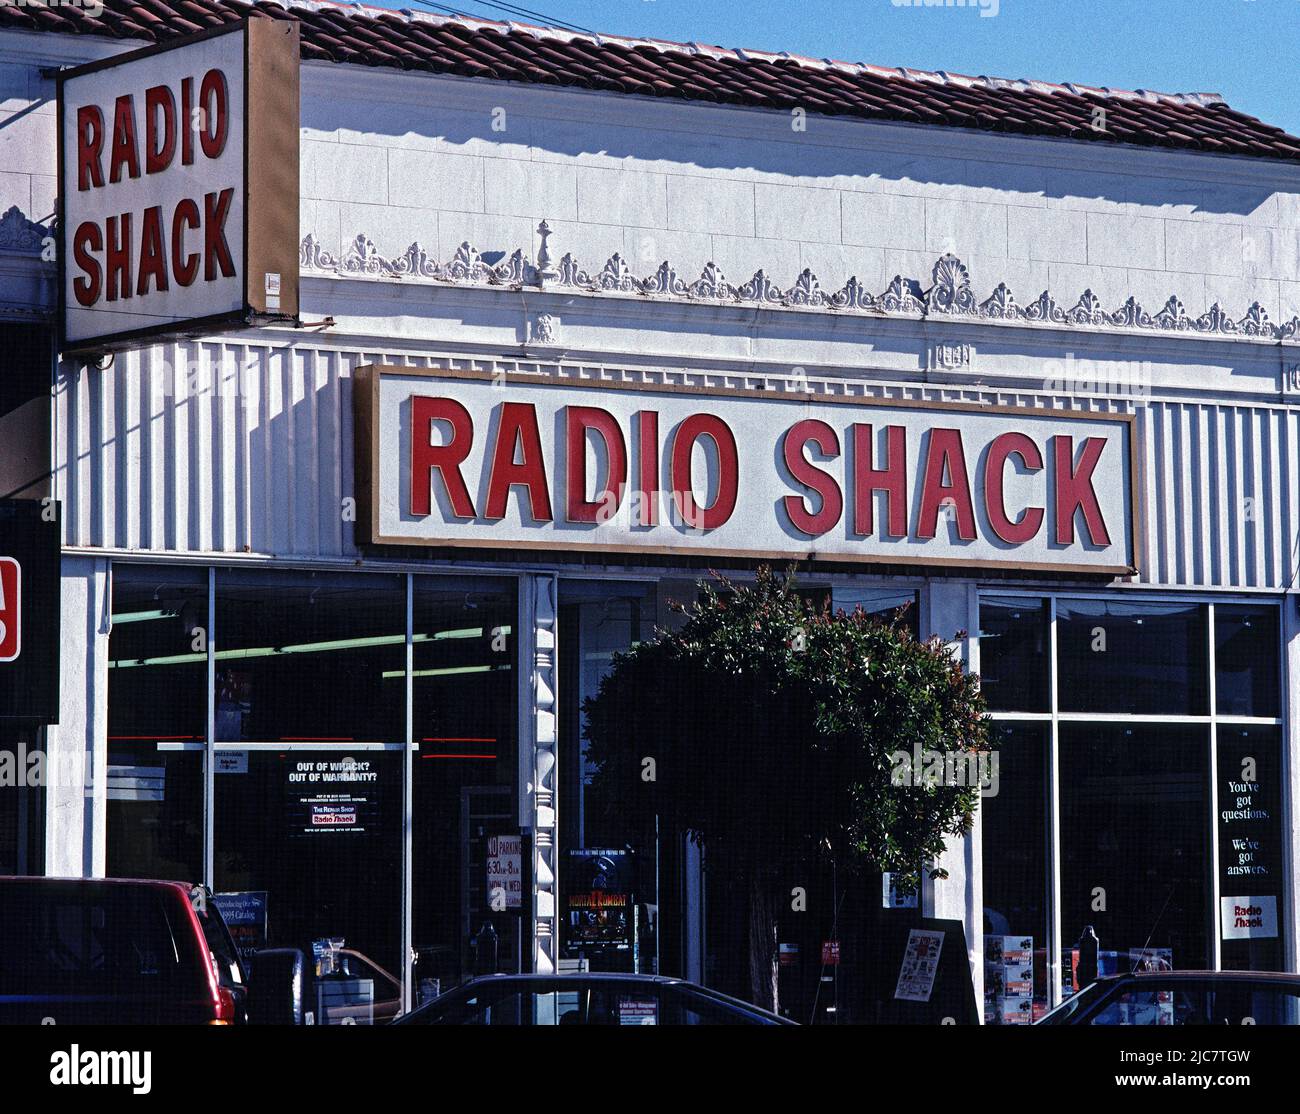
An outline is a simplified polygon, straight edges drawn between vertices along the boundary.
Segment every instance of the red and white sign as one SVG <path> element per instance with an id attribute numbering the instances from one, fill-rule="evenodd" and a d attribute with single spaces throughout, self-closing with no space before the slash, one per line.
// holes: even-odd
<path id="1" fill-rule="evenodd" d="M 505 908 L 520 908 L 522 903 L 522 835 L 492 835 L 487 839 L 486 856 L 487 890 L 489 903 L 496 907 L 501 902 Z"/>
<path id="2" fill-rule="evenodd" d="M 21 566 L 13 557 L 0 557 L 0 662 L 14 661 L 19 657 L 22 648 L 21 635 L 22 610 L 21 593 Z"/>
<path id="3" fill-rule="evenodd" d="M 791 397 L 772 393 L 721 393 L 561 383 L 522 377 L 495 382 L 475 373 L 437 373 L 372 367 L 358 372 L 358 470 L 371 541 L 379 543 L 579 549 L 909 564 L 1061 569 L 1122 575 L 1135 568 L 1133 422 L 1127 417 L 1022 409 Z"/>
<path id="4" fill-rule="evenodd" d="M 1276 938 L 1278 934 L 1277 897 L 1265 896 L 1221 896 L 1222 939 L 1229 940 L 1264 938 Z"/>
<path id="5" fill-rule="evenodd" d="M 296 214 L 289 230 L 280 229 L 286 200 L 272 195 L 292 190 L 295 215 L 297 203 L 297 24 L 258 19 L 162 49 L 151 48 L 80 67 L 61 75 L 60 89 L 63 324 L 65 348 L 77 348 L 170 331 L 202 331 L 205 324 L 238 319 L 256 313 L 289 314 L 297 311 Z M 293 89 L 277 88 L 270 77 L 285 70 L 292 50 Z M 284 260 L 284 238 L 295 241 L 291 269 Z M 276 187 L 269 190 L 267 160 L 275 160 Z"/>

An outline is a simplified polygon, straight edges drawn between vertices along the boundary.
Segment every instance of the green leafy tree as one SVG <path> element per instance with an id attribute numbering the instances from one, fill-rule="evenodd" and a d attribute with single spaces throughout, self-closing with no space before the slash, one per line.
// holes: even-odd
<path id="1" fill-rule="evenodd" d="M 685 831 L 706 844 L 711 861 L 744 881 L 748 896 L 749 973 L 754 1003 L 777 1009 L 777 911 L 798 882 L 798 867 L 828 853 L 844 868 L 890 871 L 915 888 L 920 865 L 939 858 L 949 837 L 970 829 L 979 785 L 946 783 L 900 763 L 900 752 L 950 755 L 964 765 L 988 743 L 979 683 L 938 638 L 918 642 L 902 624 L 817 606 L 795 590 L 792 577 L 761 568 L 754 584 L 707 583 L 681 626 L 616 656 L 597 693 L 584 704 L 596 799 L 608 802 L 625 825 L 658 821 L 665 830 Z"/>

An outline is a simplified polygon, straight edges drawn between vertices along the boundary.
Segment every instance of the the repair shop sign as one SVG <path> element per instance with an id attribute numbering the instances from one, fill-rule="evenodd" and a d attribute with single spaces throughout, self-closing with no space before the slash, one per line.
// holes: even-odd
<path id="1" fill-rule="evenodd" d="M 59 695 L 60 547 L 59 505 L 54 501 L 0 500 L 0 718 L 25 718 L 47 723 L 57 722 Z"/>
<path id="2" fill-rule="evenodd" d="M 162 47 L 145 48 L 64 71 L 59 78 L 61 242 L 63 348 L 103 351 L 127 346 L 139 337 L 200 332 L 297 315 L 299 42 L 297 21 L 258 17 L 239 22 Z"/>

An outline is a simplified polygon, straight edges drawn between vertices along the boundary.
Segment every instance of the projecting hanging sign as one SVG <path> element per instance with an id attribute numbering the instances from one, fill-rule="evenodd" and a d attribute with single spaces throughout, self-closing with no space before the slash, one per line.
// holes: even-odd
<path id="1" fill-rule="evenodd" d="M 359 369 L 355 390 L 360 539 L 379 544 L 511 547 L 980 567 L 1036 568 L 1125 575 L 1136 569 L 1134 423 L 1130 417 L 973 405 L 941 405 L 826 397 L 799 400 L 774 392 L 727 392 L 549 380 L 536 377 L 370 367 Z"/>
<path id="2" fill-rule="evenodd" d="M 60 243 L 62 341 L 65 351 L 110 351 L 164 334 L 197 335 L 219 329 L 298 316 L 299 94 L 299 35 L 296 21 L 252 18 L 172 44 L 134 51 L 59 73 Z"/>

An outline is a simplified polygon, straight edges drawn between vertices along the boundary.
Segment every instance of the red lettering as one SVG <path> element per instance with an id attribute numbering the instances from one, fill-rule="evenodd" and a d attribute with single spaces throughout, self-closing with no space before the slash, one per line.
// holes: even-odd
<path id="1" fill-rule="evenodd" d="M 1092 483 L 1092 475 L 1107 444 L 1106 439 L 1093 437 L 1085 439 L 1078 466 L 1074 466 L 1073 438 L 1061 435 L 1054 437 L 1055 491 L 1055 541 L 1059 544 L 1072 544 L 1074 540 L 1074 519 L 1077 511 L 1082 510 L 1085 525 L 1092 545 L 1106 546 L 1111 542 Z"/>
<path id="2" fill-rule="evenodd" d="M 941 505 L 947 504 L 953 507 L 956 517 L 958 538 L 967 542 L 976 538 L 975 518 L 961 435 L 957 429 L 938 428 L 930 430 L 916 534 L 921 538 L 935 538 Z"/>
<path id="3" fill-rule="evenodd" d="M 140 177 L 140 170 L 136 139 L 133 97 L 129 94 L 117 97 L 115 107 L 113 133 L 110 155 L 109 178 L 110 183 L 118 183 L 124 168 L 131 179 Z"/>
<path id="4" fill-rule="evenodd" d="M 873 427 L 868 424 L 853 424 L 854 480 L 854 534 L 869 537 L 874 531 L 874 496 L 877 491 L 886 492 L 887 524 L 886 536 L 898 538 L 907 536 L 907 501 L 906 428 L 901 426 L 886 426 L 886 466 L 880 470 L 873 467 L 874 444 Z"/>
<path id="5" fill-rule="evenodd" d="M 658 413 L 654 411 L 640 411 L 636 414 L 638 433 L 638 480 L 636 499 L 639 505 L 639 525 L 652 526 L 658 523 L 659 469 Z"/>
<path id="6" fill-rule="evenodd" d="M 181 107 L 182 111 L 181 134 L 182 165 L 191 165 L 194 160 L 193 137 L 195 129 L 193 118 L 193 77 L 183 77 L 181 84 Z"/>
<path id="7" fill-rule="evenodd" d="M 105 261 L 106 283 L 106 300 L 111 302 L 132 296 L 131 252 L 131 230 L 132 218 L 129 212 L 119 216 L 110 216 L 105 221 L 106 257 Z"/>
<path id="8" fill-rule="evenodd" d="M 73 289 L 77 302 L 84 307 L 92 306 L 99 298 L 101 287 L 101 273 L 98 261 L 91 253 L 102 251 L 103 243 L 101 229 L 96 222 L 87 221 L 81 224 L 76 231 L 73 242 L 74 259 L 85 277 L 73 278 Z"/>
<path id="9" fill-rule="evenodd" d="M 149 292 L 149 279 L 153 279 L 159 292 L 165 292 L 168 288 L 167 266 L 160 206 L 151 206 L 143 212 L 141 246 L 136 294 L 143 296 Z"/>
<path id="10" fill-rule="evenodd" d="M 227 82 L 221 70 L 213 69 L 206 73 L 201 84 L 199 102 L 203 111 L 202 127 L 200 131 L 200 144 L 204 154 L 210 159 L 217 159 L 222 153 L 226 143 L 229 122 Z"/>
<path id="11" fill-rule="evenodd" d="M 95 104 L 78 107 L 77 116 L 77 141 L 78 191 L 84 191 L 92 187 L 102 187 L 104 183 L 101 159 L 101 154 L 104 137 L 104 124 L 101 110 Z"/>
<path id="12" fill-rule="evenodd" d="M 782 499 L 786 513 L 796 529 L 811 536 L 818 536 L 827 532 L 839 522 L 843 509 L 842 491 L 834 478 L 809 461 L 805 455 L 805 448 L 811 442 L 823 456 L 834 458 L 839 456 L 840 446 L 837 433 L 822 420 L 805 419 L 796 423 L 787 433 L 783 441 L 783 456 L 785 464 L 794 480 L 819 497 L 819 509 L 814 513 L 809 511 L 806 496 L 787 495 Z"/>
<path id="13" fill-rule="evenodd" d="M 565 410 L 566 434 L 566 520 L 572 522 L 598 522 L 603 512 L 608 519 L 621 503 L 627 479 L 627 451 L 622 433 L 614 416 L 603 409 L 569 405 Z M 594 501 L 587 501 L 586 438 L 588 430 L 596 431 L 604 444 L 607 467 L 605 482 Z"/>
<path id="14" fill-rule="evenodd" d="M 531 404 L 506 402 L 500 408 L 498 431 L 489 474 L 485 517 L 494 520 L 504 519 L 510 487 L 520 485 L 526 488 L 531 516 L 535 521 L 549 521 L 553 519 L 535 407 Z M 520 455 L 519 462 L 515 461 L 517 444 Z"/>
<path id="15" fill-rule="evenodd" d="M 687 526 L 703 530 L 714 529 L 726 523 L 733 513 L 737 498 L 739 478 L 738 456 L 734 435 L 725 422 L 713 415 L 695 414 L 682 421 L 675 432 L 670 457 L 670 475 L 673 499 L 680 517 Z M 718 480 L 716 498 L 709 507 L 700 507 L 694 496 L 691 469 L 694 445 L 701 436 L 707 436 L 714 442 L 718 463 Z"/>
<path id="16" fill-rule="evenodd" d="M 1022 432 L 1007 432 L 996 437 L 990 445 L 986 460 L 984 478 L 984 495 L 986 510 L 992 531 L 1002 541 L 1014 544 L 1022 544 L 1035 536 L 1041 527 L 1045 512 L 1040 507 L 1027 507 L 1017 521 L 1010 519 L 1006 512 L 1004 497 L 1004 475 L 1006 462 L 1010 456 L 1018 456 L 1026 468 L 1032 471 L 1040 471 L 1043 465 L 1041 453 L 1033 440 Z"/>
<path id="17" fill-rule="evenodd" d="M 471 451 L 473 436 L 472 417 L 464 406 L 453 399 L 416 396 L 411 398 L 411 447 L 410 486 L 411 514 L 424 517 L 431 513 L 431 471 L 437 470 L 447 494 L 453 516 L 463 519 L 472 519 L 476 514 L 460 468 Z M 451 429 L 451 436 L 445 445 L 432 444 L 432 421 L 446 421 Z"/>
<path id="18" fill-rule="evenodd" d="M 222 277 L 232 277 L 235 271 L 224 229 L 234 191 L 232 187 L 218 193 L 205 194 L 204 239 L 204 281 L 211 281 L 216 278 L 219 268 Z"/>
<path id="19" fill-rule="evenodd" d="M 184 239 L 186 228 L 197 230 L 200 225 L 201 218 L 197 203 L 193 199 L 185 198 L 178 203 L 173 214 L 171 236 L 171 259 L 173 275 L 179 286 L 187 287 L 195 281 L 199 266 L 199 254 L 195 252 L 184 254 Z"/>
<path id="20" fill-rule="evenodd" d="M 174 96 L 168 85 L 150 87 L 145 93 L 146 139 L 145 168 L 147 174 L 159 173 L 169 166 L 175 154 L 176 140 L 176 109 Z M 159 129 L 159 117 L 161 113 L 161 133 Z"/>

